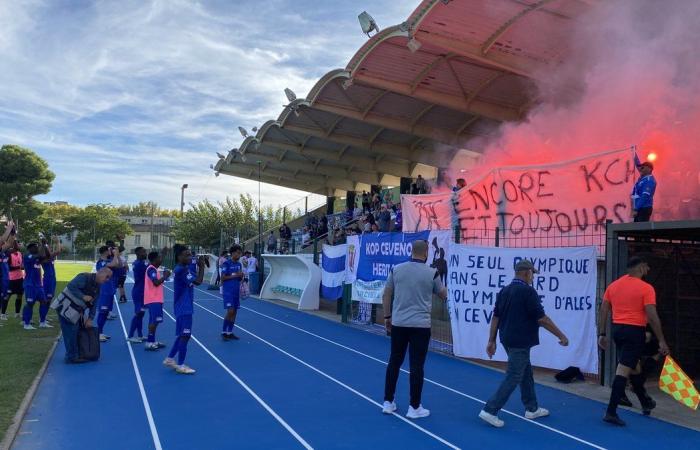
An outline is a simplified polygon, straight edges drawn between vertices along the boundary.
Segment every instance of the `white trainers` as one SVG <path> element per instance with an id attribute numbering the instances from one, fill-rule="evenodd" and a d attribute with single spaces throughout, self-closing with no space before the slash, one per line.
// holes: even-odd
<path id="1" fill-rule="evenodd" d="M 143 343 L 143 339 L 138 337 L 132 337 L 127 339 L 127 341 L 131 343 L 138 344 Z"/>
<path id="2" fill-rule="evenodd" d="M 182 374 L 194 374 L 196 371 L 188 366 L 183 364 L 184 365 L 177 366 L 175 370 L 177 373 Z"/>
<path id="3" fill-rule="evenodd" d="M 151 351 L 155 351 L 159 349 L 160 347 L 154 342 L 153 342 L 146 343 L 145 348 L 145 349 Z"/>
<path id="4" fill-rule="evenodd" d="M 30 324 L 24 324 L 23 328 L 25 329 L 23 330 L 36 330 L 36 328 Z"/>
<path id="5" fill-rule="evenodd" d="M 391 414 L 395 412 L 397 410 L 397 406 L 395 402 L 384 401 L 383 404 L 382 413 L 387 414 Z"/>
<path id="6" fill-rule="evenodd" d="M 53 328 L 53 326 L 46 322 L 41 322 L 39 326 L 39 328 Z"/>
<path id="7" fill-rule="evenodd" d="M 422 407 L 422 405 L 419 405 L 419 407 L 414 409 L 412 406 L 409 406 L 406 416 L 407 417 L 411 419 L 415 419 L 427 417 L 431 414 L 429 410 Z"/>
<path id="8" fill-rule="evenodd" d="M 99 341 L 105 343 L 103 342 L 107 342 L 110 338 L 110 336 L 104 334 L 100 334 L 99 337 Z"/>
<path id="9" fill-rule="evenodd" d="M 177 366 L 175 359 L 167 357 L 167 358 L 164 359 L 163 364 L 165 366 L 169 368 L 176 368 Z"/>
<path id="10" fill-rule="evenodd" d="M 550 414 L 548 410 L 544 408 L 539 407 L 536 411 L 532 412 L 528 411 L 525 412 L 525 418 L 532 420 L 542 417 L 546 417 Z"/>
<path id="11" fill-rule="evenodd" d="M 489 424 L 497 428 L 500 428 L 504 426 L 504 421 L 500 419 L 495 415 L 493 415 L 483 410 L 479 413 L 479 418 L 480 418 Z"/>
<path id="12" fill-rule="evenodd" d="M 5 321 L 9 320 L 8 319 L 7 314 L 0 314 L 0 320 Z"/>

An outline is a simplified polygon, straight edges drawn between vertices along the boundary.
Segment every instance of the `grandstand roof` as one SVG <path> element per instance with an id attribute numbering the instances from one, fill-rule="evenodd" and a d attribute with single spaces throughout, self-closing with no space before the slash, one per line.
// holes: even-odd
<path id="1" fill-rule="evenodd" d="M 368 189 L 370 184 L 399 185 L 399 177 L 413 177 L 420 173 L 429 177 L 458 157 L 461 164 L 470 165 L 482 150 L 477 142 L 485 143 L 503 122 L 521 120 L 538 100 L 534 80 L 562 61 L 567 53 L 567 37 L 572 20 L 594 5 L 598 0 L 446 0 L 424 0 L 405 23 L 385 29 L 368 40 L 355 54 L 345 69 L 332 70 L 319 80 L 305 99 L 297 99 L 285 107 L 279 117 L 264 124 L 254 137 L 248 137 L 215 166 L 220 173 L 256 180 L 260 169 L 261 181 L 325 195 L 340 191 Z"/>

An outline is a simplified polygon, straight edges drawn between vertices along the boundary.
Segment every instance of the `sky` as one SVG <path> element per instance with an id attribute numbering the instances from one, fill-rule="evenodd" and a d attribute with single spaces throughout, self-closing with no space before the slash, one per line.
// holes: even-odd
<path id="1" fill-rule="evenodd" d="M 109 1 L 65 0 L 0 1 L 0 144 L 15 144 L 30 148 L 46 160 L 56 175 L 51 193 L 38 197 L 43 201 L 65 201 L 79 205 L 94 203 L 129 204 L 152 200 L 167 208 L 179 208 L 181 184 L 187 183 L 186 202 L 215 201 L 248 193 L 257 198 L 257 182 L 226 176 L 215 177 L 208 166 L 243 140 L 236 127 L 250 129 L 278 116 L 286 102 L 285 87 L 304 97 L 320 77 L 332 69 L 342 68 L 366 40 L 356 16 L 366 9 L 382 28 L 404 22 L 420 0 L 215 0 L 198 2 L 185 0 L 131 0 Z M 275 206 L 298 202 L 308 194 L 263 183 L 261 203 Z"/>

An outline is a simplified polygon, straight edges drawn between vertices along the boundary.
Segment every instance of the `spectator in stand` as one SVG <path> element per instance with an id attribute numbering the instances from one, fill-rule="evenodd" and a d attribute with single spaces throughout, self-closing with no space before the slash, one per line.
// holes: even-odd
<path id="1" fill-rule="evenodd" d="M 402 231 L 402 214 L 401 205 L 399 202 L 396 206 L 395 231 L 399 232 Z"/>
<path id="2" fill-rule="evenodd" d="M 373 195 L 371 209 L 372 207 L 372 212 L 378 212 L 381 206 L 381 200 L 379 194 L 374 193 L 376 194 Z"/>
<path id="3" fill-rule="evenodd" d="M 284 222 L 279 229 L 281 245 L 280 252 L 285 254 L 288 252 L 289 242 L 292 236 L 291 229 Z"/>
<path id="4" fill-rule="evenodd" d="M 361 200 L 363 212 L 366 213 L 370 210 L 370 199 L 369 194 L 365 191 L 363 191 Z"/>
<path id="5" fill-rule="evenodd" d="M 466 182 L 465 179 L 461 178 L 460 177 L 457 181 L 456 186 L 454 186 L 452 190 L 454 192 L 458 191 L 466 186 Z"/>
<path id="6" fill-rule="evenodd" d="M 353 208 L 349 207 L 346 208 L 345 217 L 345 221 L 346 223 L 352 221 L 353 219 L 354 212 Z"/>
<path id="7" fill-rule="evenodd" d="M 371 231 L 372 233 L 379 232 L 379 228 L 376 222 L 371 225 Z"/>
<path id="8" fill-rule="evenodd" d="M 419 193 L 418 188 L 416 183 L 412 183 L 411 185 L 411 189 L 410 191 L 411 195 L 416 195 Z"/>
<path id="9" fill-rule="evenodd" d="M 274 231 L 271 231 L 268 237 L 267 244 L 267 252 L 270 253 L 275 254 L 277 249 L 277 239 L 275 236 Z"/>
<path id="10" fill-rule="evenodd" d="M 392 223 L 391 214 L 388 209 L 386 204 L 382 204 L 380 210 L 378 219 L 379 229 L 382 232 L 387 232 L 392 231 L 393 228 Z"/>
<path id="11" fill-rule="evenodd" d="M 416 181 L 416 187 L 418 191 L 418 194 L 427 194 L 428 192 L 428 186 L 426 180 L 419 174 Z"/>
<path id="12" fill-rule="evenodd" d="M 304 227 L 302 237 L 302 245 L 305 245 L 310 242 L 311 238 L 310 232 L 308 227 Z"/>
<path id="13" fill-rule="evenodd" d="M 325 216 L 323 216 L 320 221 L 319 228 L 318 233 L 319 231 L 319 235 L 323 235 L 327 234 L 329 230 L 328 227 L 328 218 Z"/>
<path id="14" fill-rule="evenodd" d="M 632 215 L 635 222 L 649 222 L 653 211 L 653 199 L 655 192 L 657 183 L 652 173 L 654 168 L 652 162 L 647 162 L 641 163 L 635 152 L 634 161 L 636 166 L 640 174 L 640 178 L 636 182 L 633 188 L 631 197 L 632 203 Z"/>
<path id="15" fill-rule="evenodd" d="M 359 219 L 362 215 L 363 212 L 361 207 L 360 206 L 359 202 L 358 205 L 357 203 L 353 212 L 353 219 Z"/>

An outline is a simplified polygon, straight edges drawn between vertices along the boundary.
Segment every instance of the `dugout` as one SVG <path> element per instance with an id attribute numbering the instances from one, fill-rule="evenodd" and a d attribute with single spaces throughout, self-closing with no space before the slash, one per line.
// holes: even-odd
<path id="1" fill-rule="evenodd" d="M 671 354 L 692 379 L 697 380 L 700 376 L 700 220 L 613 224 L 607 224 L 606 268 L 606 285 L 621 275 L 625 273 L 628 259 L 633 256 L 640 256 L 649 262 L 651 270 L 646 280 L 654 286 L 657 296 L 657 307 L 665 336 L 671 349 Z M 613 348 L 609 348 L 605 353 L 602 370 L 605 384 L 609 385 L 614 376 L 616 356 Z"/>

